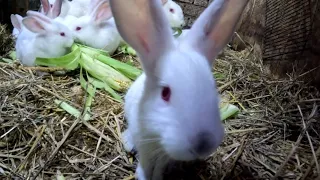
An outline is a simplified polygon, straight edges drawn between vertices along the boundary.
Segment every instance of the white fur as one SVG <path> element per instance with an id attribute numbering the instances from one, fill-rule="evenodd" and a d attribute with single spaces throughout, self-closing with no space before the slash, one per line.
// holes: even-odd
<path id="1" fill-rule="evenodd" d="M 80 17 L 85 15 L 89 12 L 90 2 L 92 1 L 88 0 L 74 0 L 70 2 L 69 1 L 70 6 L 69 13 L 68 11 L 68 15 L 71 15 L 76 17 Z"/>
<path id="2" fill-rule="evenodd" d="M 27 66 L 34 66 L 36 57 L 50 58 L 51 57 L 59 57 L 66 54 L 70 51 L 70 47 L 72 46 L 73 42 L 72 34 L 68 28 L 61 23 L 55 22 L 41 14 L 36 12 L 30 13 L 32 11 L 28 11 L 27 14 L 33 14 L 33 16 L 29 16 L 25 18 L 22 22 L 27 30 L 23 30 L 18 37 L 17 41 L 15 46 L 17 54 L 17 58 L 21 61 L 21 63 Z M 59 33 L 64 33 L 64 36 L 63 36 Z M 38 23 L 31 23 L 36 22 Z"/>
<path id="3" fill-rule="evenodd" d="M 43 2 L 42 6 L 46 8 L 43 8 L 41 13 L 43 14 L 54 21 L 60 23 L 64 25 L 70 29 L 72 27 L 70 27 L 73 22 L 77 20 L 77 17 L 72 15 L 69 15 L 68 13 L 70 5 L 68 0 L 44 0 L 41 2 Z M 61 1 L 62 3 L 60 4 L 56 2 Z M 57 8 L 54 10 L 52 9 Z M 43 10 L 45 9 L 46 11 Z"/>
<path id="4" fill-rule="evenodd" d="M 45 15 L 50 18 L 55 18 L 59 16 L 60 17 L 65 17 L 69 14 L 70 8 L 70 2 L 67 0 L 41 0 L 40 13 L 44 14 Z M 53 12 L 53 7 L 50 6 L 56 6 L 58 5 L 58 1 L 61 1 L 62 3 L 61 7 L 59 7 L 59 15 L 56 15 L 57 12 Z"/>
<path id="5" fill-rule="evenodd" d="M 17 38 L 20 32 L 17 28 L 13 28 L 13 29 L 12 33 L 13 37 Z"/>
<path id="6" fill-rule="evenodd" d="M 164 168 L 169 160 L 175 160 L 188 161 L 198 159 L 203 159 L 215 151 L 223 140 L 224 130 L 220 117 L 219 104 L 219 97 L 211 70 L 212 63 L 219 51 L 224 48 L 234 31 L 237 22 L 248 0 L 230 1 L 216 0 L 203 12 L 194 24 L 190 31 L 177 40 L 172 35 L 172 30 L 161 6 L 160 0 L 110 0 L 112 12 L 119 32 L 125 41 L 137 51 L 144 72 L 130 87 L 125 97 L 124 111 L 128 126 L 122 136 L 125 150 L 130 152 L 134 146 L 138 152 L 139 160 L 136 175 L 139 180 L 149 179 L 154 180 L 161 180 Z M 162 95 L 164 88 L 168 86 L 171 90 L 171 96 L 168 102 Z"/>
<path id="7" fill-rule="evenodd" d="M 163 6 L 165 14 L 169 21 L 171 27 L 175 28 L 179 28 L 184 26 L 185 24 L 184 16 L 182 8 L 175 2 L 171 0 L 168 0 Z M 173 11 L 172 13 L 170 10 L 171 8 Z"/>
<path id="8" fill-rule="evenodd" d="M 65 17 L 69 15 L 77 17 L 81 17 L 85 15 L 89 12 L 92 2 L 97 1 L 95 0 L 74 0 L 70 2 L 71 1 L 66 0 L 62 0 L 62 4 L 61 13 L 59 16 L 60 17 Z M 41 5 L 40 12 L 47 15 L 48 17 L 52 17 L 52 12 L 44 12 L 43 5 Z M 58 0 L 46 0 L 49 1 L 50 5 L 52 5 Z"/>
<path id="9" fill-rule="evenodd" d="M 163 7 L 164 13 L 169 22 L 171 27 L 174 28 L 181 28 L 186 25 L 185 24 L 185 23 L 183 11 L 180 5 L 179 5 L 175 2 L 171 0 L 162 0 Z M 120 45 L 122 45 L 126 43 L 121 36 L 121 40 Z M 170 11 L 170 9 L 173 9 L 173 12 Z"/>
<path id="10" fill-rule="evenodd" d="M 68 15 L 64 17 L 58 17 L 54 19 L 53 20 L 62 24 L 69 28 L 71 31 L 72 25 L 72 23 L 78 20 L 78 18 L 74 16 L 70 15 Z"/>
<path id="11" fill-rule="evenodd" d="M 17 14 L 13 14 L 10 16 L 11 22 L 12 24 L 14 28 L 13 29 L 12 34 L 16 39 L 22 30 L 23 29 L 22 20 L 23 19 L 22 16 L 21 16 Z"/>
<path id="12" fill-rule="evenodd" d="M 87 15 L 81 17 L 71 23 L 70 28 L 72 31 L 76 42 L 98 49 L 102 49 L 106 51 L 110 54 L 114 53 L 118 47 L 120 43 L 121 37 L 115 25 L 114 19 L 112 16 L 111 11 L 109 6 L 105 6 L 108 1 L 101 1 L 93 10 L 92 12 Z M 100 17 L 96 17 L 99 11 L 105 13 L 105 15 Z M 81 28 L 81 30 L 77 30 L 77 28 Z M 107 14 L 109 10 L 110 14 Z"/>

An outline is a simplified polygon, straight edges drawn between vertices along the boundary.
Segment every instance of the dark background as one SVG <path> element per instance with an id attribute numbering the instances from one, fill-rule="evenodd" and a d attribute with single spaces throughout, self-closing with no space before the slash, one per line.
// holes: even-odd
<path id="1" fill-rule="evenodd" d="M 13 28 L 10 20 L 10 15 L 13 14 L 18 14 L 24 16 L 27 10 L 38 10 L 40 6 L 40 0 L 0 0 L 0 23 L 3 24 L 7 24 L 9 29 L 11 29 Z"/>

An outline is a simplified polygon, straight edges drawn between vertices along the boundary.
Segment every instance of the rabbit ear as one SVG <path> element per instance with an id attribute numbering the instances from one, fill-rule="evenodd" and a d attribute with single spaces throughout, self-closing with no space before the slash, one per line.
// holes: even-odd
<path id="1" fill-rule="evenodd" d="M 51 9 L 50 4 L 48 0 L 40 0 L 41 2 L 42 7 L 44 14 L 48 15 L 47 14 L 49 13 L 50 9 Z"/>
<path id="2" fill-rule="evenodd" d="M 90 7 L 90 11 L 93 12 L 94 10 L 102 0 L 91 0 Z"/>
<path id="3" fill-rule="evenodd" d="M 111 7 L 112 11 L 116 24 L 118 30 L 123 39 L 138 52 L 144 71 L 148 74 L 153 72 L 156 65 L 156 61 L 167 51 L 173 49 L 174 41 L 171 28 L 167 19 L 164 14 L 164 11 L 160 0 L 110 0 Z"/>
<path id="4" fill-rule="evenodd" d="M 103 21 L 105 21 L 111 18 L 112 16 L 112 14 L 109 2 L 107 1 L 101 1 L 97 6 L 92 15 L 92 17 L 94 22 L 99 23 Z"/>
<path id="5" fill-rule="evenodd" d="M 12 14 L 11 15 L 10 17 L 13 27 L 19 30 L 20 32 L 21 30 L 21 25 L 19 20 L 16 15 Z"/>
<path id="6" fill-rule="evenodd" d="M 27 17 L 22 20 L 23 25 L 29 30 L 32 32 L 37 33 L 43 33 L 47 31 L 50 27 L 50 24 L 46 23 L 48 22 L 43 21 L 40 19 L 36 17 L 30 16 Z"/>
<path id="7" fill-rule="evenodd" d="M 161 0 L 161 1 L 163 5 L 167 3 L 169 1 L 167 0 Z"/>
<path id="8" fill-rule="evenodd" d="M 47 23 L 51 23 L 53 21 L 51 19 L 44 15 L 40 13 L 35 11 L 30 10 L 26 12 L 27 16 L 30 16 L 35 17 L 42 20 L 43 21 Z"/>
<path id="9" fill-rule="evenodd" d="M 18 19 L 19 23 L 21 23 L 23 18 L 21 15 L 17 14 L 15 14 L 16 18 Z"/>
<path id="10" fill-rule="evenodd" d="M 59 16 L 61 12 L 62 4 L 62 0 L 56 0 L 53 5 L 52 10 L 51 8 L 52 14 L 52 18 L 55 18 Z"/>
<path id="11" fill-rule="evenodd" d="M 214 0 L 204 12 L 200 16 L 195 22 L 191 28 L 185 39 L 182 40 L 182 44 L 184 43 L 189 45 L 196 50 L 205 55 L 211 65 L 216 56 L 224 47 L 229 41 L 234 33 L 237 24 L 244 9 L 247 4 L 248 0 Z"/>

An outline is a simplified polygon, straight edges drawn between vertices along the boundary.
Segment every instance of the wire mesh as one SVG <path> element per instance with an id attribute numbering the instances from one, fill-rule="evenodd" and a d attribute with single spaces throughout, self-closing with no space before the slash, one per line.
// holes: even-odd
<path id="1" fill-rule="evenodd" d="M 308 48 L 307 45 L 308 38 L 311 31 L 312 26 L 311 17 L 311 11 L 310 0 L 266 0 L 266 27 L 264 36 L 263 61 L 289 61 L 298 59 Z"/>

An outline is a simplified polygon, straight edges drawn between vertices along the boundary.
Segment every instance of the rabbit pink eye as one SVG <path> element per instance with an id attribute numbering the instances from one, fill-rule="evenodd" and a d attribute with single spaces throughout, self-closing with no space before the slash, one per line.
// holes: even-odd
<path id="1" fill-rule="evenodd" d="M 170 12 L 173 13 L 174 13 L 174 9 L 172 8 L 170 8 Z"/>
<path id="2" fill-rule="evenodd" d="M 81 27 L 76 27 L 76 31 L 82 30 L 81 29 Z"/>
<path id="3" fill-rule="evenodd" d="M 168 102 L 170 100 L 171 92 L 170 88 L 168 87 L 163 87 L 162 92 L 162 98 L 163 100 Z"/>
<path id="4" fill-rule="evenodd" d="M 65 36 L 65 33 L 63 32 L 60 33 L 61 36 Z"/>

